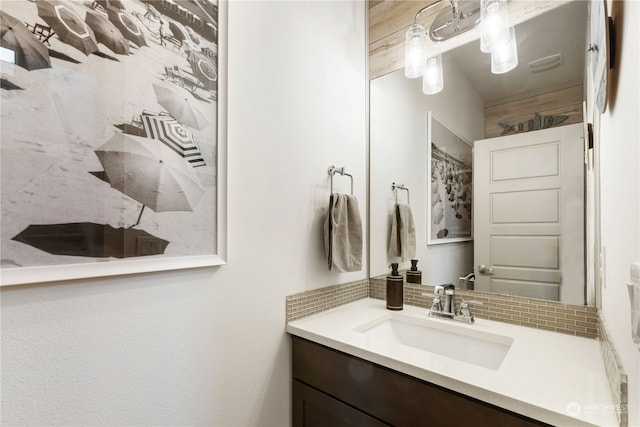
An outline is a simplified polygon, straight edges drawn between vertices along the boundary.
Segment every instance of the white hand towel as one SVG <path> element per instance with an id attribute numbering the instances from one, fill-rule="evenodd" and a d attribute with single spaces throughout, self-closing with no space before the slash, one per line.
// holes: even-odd
<path id="1" fill-rule="evenodd" d="M 400 257 L 402 261 L 404 261 L 414 258 L 416 253 L 416 245 L 415 226 L 410 206 L 402 204 L 396 204 L 391 217 L 391 230 L 388 251 L 388 256 L 392 258 Z"/>
<path id="2" fill-rule="evenodd" d="M 324 236 L 325 250 L 329 270 L 344 272 L 360 271 L 362 267 L 363 240 L 362 225 L 357 199 L 353 195 L 339 194 L 331 194 L 327 218 L 324 225 Z"/>

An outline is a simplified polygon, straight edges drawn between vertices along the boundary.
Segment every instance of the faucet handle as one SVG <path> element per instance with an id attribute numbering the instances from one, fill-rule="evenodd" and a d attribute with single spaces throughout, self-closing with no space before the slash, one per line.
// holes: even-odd
<path id="1" fill-rule="evenodd" d="M 470 300 L 466 300 L 462 299 L 460 306 L 455 318 L 466 322 L 469 324 L 473 324 L 475 320 L 474 317 L 469 308 L 469 304 L 476 305 L 480 305 L 484 304 L 480 301 Z"/>
<path id="2" fill-rule="evenodd" d="M 462 299 L 461 301 L 461 305 L 464 304 L 467 308 L 468 306 L 469 305 L 484 305 L 484 302 L 476 300 L 468 300 Z"/>

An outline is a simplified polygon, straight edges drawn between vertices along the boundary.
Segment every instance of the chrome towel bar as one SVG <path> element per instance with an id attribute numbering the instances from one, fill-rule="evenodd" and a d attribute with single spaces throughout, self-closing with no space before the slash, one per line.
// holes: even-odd
<path id="1" fill-rule="evenodd" d="M 350 178 L 351 182 L 351 195 L 353 195 L 353 176 L 345 172 L 345 167 L 340 167 L 330 166 L 328 169 L 328 173 L 330 177 L 330 182 L 331 194 L 333 194 L 333 176 L 336 172 L 337 173 L 344 176 L 348 176 Z"/>
<path id="2" fill-rule="evenodd" d="M 395 203 L 398 204 L 398 194 L 397 190 L 405 190 L 407 193 L 407 205 L 409 205 L 410 204 L 409 189 L 402 184 L 399 184 L 399 185 L 394 182 L 393 182 L 391 187 L 395 194 Z"/>

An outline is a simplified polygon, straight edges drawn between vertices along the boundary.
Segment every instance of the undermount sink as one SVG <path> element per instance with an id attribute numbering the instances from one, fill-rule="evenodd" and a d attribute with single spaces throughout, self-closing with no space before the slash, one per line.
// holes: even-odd
<path id="1" fill-rule="evenodd" d="M 460 361 L 495 370 L 499 369 L 513 342 L 513 338 L 472 329 L 473 325 L 468 327 L 442 321 L 435 321 L 431 319 L 418 319 L 398 313 L 390 313 L 355 328 L 356 331 L 366 335 L 371 340 L 382 344 L 395 345 L 401 345 L 455 359 Z"/>

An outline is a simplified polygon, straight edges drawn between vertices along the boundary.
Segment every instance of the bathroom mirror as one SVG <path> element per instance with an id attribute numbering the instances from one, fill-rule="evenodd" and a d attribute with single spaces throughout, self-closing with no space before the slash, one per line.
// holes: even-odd
<path id="1" fill-rule="evenodd" d="M 390 217 L 395 201 L 395 195 L 391 188 L 392 182 L 405 185 L 411 192 L 411 206 L 416 232 L 418 268 L 423 272 L 423 284 L 458 283 L 458 278 L 474 271 L 473 241 L 431 245 L 427 242 L 427 118 L 429 113 L 441 123 L 462 138 L 471 142 L 500 135 L 503 130 L 499 123 L 516 126 L 526 119 L 534 119 L 533 109 L 526 117 L 518 118 L 513 110 L 533 108 L 543 116 L 569 115 L 560 126 L 582 122 L 582 109 L 588 12 L 588 2 L 578 0 L 566 3 L 516 26 L 519 63 L 516 69 L 505 74 L 493 75 L 490 71 L 490 55 L 480 52 L 479 39 L 458 47 L 443 54 L 444 76 L 444 90 L 437 95 L 423 95 L 420 79 L 407 79 L 402 68 L 370 81 L 370 272 L 372 277 L 387 275 L 389 263 L 399 260 L 388 258 L 387 251 L 390 234 Z M 592 290 L 585 290 L 584 301 L 560 301 L 572 304 L 583 304 L 593 299 L 586 297 Z M 574 249 L 582 257 L 586 249 L 583 243 Z M 409 268 L 409 260 L 401 260 L 400 268 Z"/>

